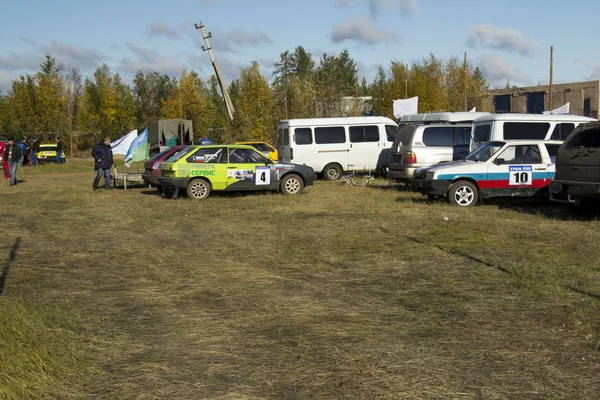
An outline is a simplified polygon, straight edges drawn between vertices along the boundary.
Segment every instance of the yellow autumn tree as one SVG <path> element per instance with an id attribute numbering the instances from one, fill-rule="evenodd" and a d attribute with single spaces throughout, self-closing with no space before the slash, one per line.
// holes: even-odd
<path id="1" fill-rule="evenodd" d="M 180 118 L 193 121 L 194 135 L 196 139 L 208 136 L 208 132 L 207 128 L 211 125 L 211 117 L 210 113 L 206 112 L 208 107 L 208 91 L 204 83 L 193 70 L 189 72 L 184 69 L 181 77 L 178 83 L 177 91 L 173 92 L 170 97 L 162 100 L 162 114 L 168 119 L 178 119 Z"/>
<path id="2" fill-rule="evenodd" d="M 237 140 L 250 140 L 265 141 L 273 143 L 276 137 L 277 123 L 275 116 L 275 106 L 270 86 L 264 77 L 260 73 L 259 64 L 254 60 L 249 68 L 242 69 L 240 80 L 240 92 L 234 103 L 235 112 L 234 117 L 234 132 Z"/>

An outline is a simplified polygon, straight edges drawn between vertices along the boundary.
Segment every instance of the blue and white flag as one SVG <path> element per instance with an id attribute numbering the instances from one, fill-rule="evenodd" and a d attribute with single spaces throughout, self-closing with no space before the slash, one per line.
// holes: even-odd
<path id="1" fill-rule="evenodd" d="M 128 150 L 124 161 L 125 165 L 129 168 L 131 167 L 131 163 L 138 161 L 142 161 L 148 158 L 148 130 L 144 128 L 144 131 L 134 139 L 130 146 Z"/>

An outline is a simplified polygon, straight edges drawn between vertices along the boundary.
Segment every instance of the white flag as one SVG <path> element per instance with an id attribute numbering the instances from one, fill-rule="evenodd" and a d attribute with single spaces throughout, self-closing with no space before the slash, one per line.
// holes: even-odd
<path id="1" fill-rule="evenodd" d="M 134 139 L 137 137 L 138 133 L 137 128 L 130 132 L 130 133 L 123 137 L 118 139 L 110 144 L 113 152 L 113 154 L 120 154 L 125 155 Z"/>
<path id="2" fill-rule="evenodd" d="M 473 108 L 468 112 L 476 112 L 476 107 L 475 107 Z"/>
<path id="3" fill-rule="evenodd" d="M 394 117 L 399 119 L 405 115 L 414 114 L 418 113 L 418 96 L 412 98 L 406 99 L 399 99 L 393 101 L 393 109 Z"/>
<path id="4" fill-rule="evenodd" d="M 554 110 L 550 111 L 544 111 L 543 114 L 547 114 L 545 115 L 552 114 L 569 114 L 570 106 L 570 102 L 567 102 L 567 103 L 560 107 Z"/>

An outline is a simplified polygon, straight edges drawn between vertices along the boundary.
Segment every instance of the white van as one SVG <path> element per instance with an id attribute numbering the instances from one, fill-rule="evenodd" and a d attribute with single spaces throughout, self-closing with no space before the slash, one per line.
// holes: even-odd
<path id="1" fill-rule="evenodd" d="M 490 141 L 519 140 L 565 140 L 570 133 L 580 124 L 595 121 L 595 119 L 587 117 L 565 114 L 524 114 L 508 113 L 506 114 L 495 114 L 478 118 L 473 121 L 473 130 L 470 148 L 471 152 L 477 149 L 484 143 Z"/>
<path id="2" fill-rule="evenodd" d="M 332 180 L 339 179 L 344 171 L 367 171 L 382 170 L 384 166 L 397 129 L 397 124 L 391 119 L 384 117 L 363 116 L 365 117 L 322 118 L 281 120 L 279 124 L 277 145 L 280 161 L 307 165 L 311 167 L 318 173 L 322 173 L 325 180 Z"/>

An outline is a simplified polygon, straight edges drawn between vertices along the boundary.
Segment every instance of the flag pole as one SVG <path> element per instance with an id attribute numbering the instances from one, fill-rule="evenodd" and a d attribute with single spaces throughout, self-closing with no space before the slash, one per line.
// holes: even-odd
<path id="1" fill-rule="evenodd" d="M 550 65 L 549 86 L 549 110 L 553 110 L 554 109 L 553 104 L 553 46 L 551 46 L 550 49 Z"/>

